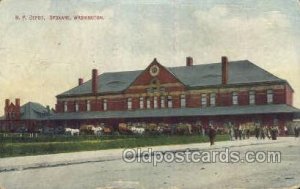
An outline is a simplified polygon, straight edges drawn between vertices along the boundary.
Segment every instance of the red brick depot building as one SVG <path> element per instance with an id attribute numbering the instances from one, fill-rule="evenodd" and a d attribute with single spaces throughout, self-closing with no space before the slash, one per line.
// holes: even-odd
<path id="1" fill-rule="evenodd" d="M 222 57 L 220 63 L 202 64 L 194 65 L 192 57 L 187 57 L 185 66 L 175 67 L 166 67 L 159 63 L 155 58 L 145 70 L 103 73 L 99 75 L 96 69 L 92 70 L 92 78 L 85 83 L 81 77 L 78 81 L 78 86 L 57 95 L 56 113 L 46 118 L 53 124 L 63 126 L 78 127 L 82 124 L 95 124 L 104 123 L 114 128 L 120 123 L 128 122 L 169 123 L 169 124 L 186 123 L 195 124 L 200 122 L 204 127 L 210 125 L 223 126 L 229 122 L 236 125 L 247 122 L 268 126 L 277 125 L 282 132 L 284 127 L 298 115 L 300 110 L 293 106 L 293 89 L 286 80 L 277 77 L 247 60 L 233 61 L 228 61 L 227 57 Z"/>

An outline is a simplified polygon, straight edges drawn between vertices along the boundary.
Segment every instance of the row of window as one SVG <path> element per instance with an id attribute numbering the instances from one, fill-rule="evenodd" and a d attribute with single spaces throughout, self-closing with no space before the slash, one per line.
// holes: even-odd
<path id="1" fill-rule="evenodd" d="M 154 95 L 153 100 L 153 108 L 156 109 L 158 108 L 158 103 L 160 103 L 160 108 L 172 108 L 173 106 L 173 101 L 172 96 L 160 96 L 160 102 L 158 102 L 158 97 Z M 201 103 L 202 107 L 206 107 L 208 104 L 207 100 L 208 100 L 207 96 L 209 95 L 209 105 L 211 106 L 215 106 L 216 104 L 216 93 L 211 93 L 209 94 L 201 94 Z M 146 102 L 144 99 L 145 97 L 140 97 L 139 100 L 139 108 L 142 109 L 150 109 L 151 107 L 151 99 L 150 97 L 146 97 Z M 255 91 L 250 91 L 249 94 L 249 104 L 254 106 L 255 102 Z M 273 91 L 271 90 L 267 90 L 267 103 L 269 104 L 273 103 Z M 232 92 L 232 104 L 234 105 L 238 105 L 238 93 L 236 92 Z M 183 93 L 183 95 L 180 95 L 180 106 L 182 107 L 186 107 L 186 97 Z M 127 101 L 127 108 L 128 110 L 132 110 L 132 98 L 128 98 Z M 105 112 L 108 109 L 107 100 L 108 99 L 103 100 L 102 108 Z M 91 105 L 89 100 L 87 100 L 86 107 L 86 111 L 91 111 Z M 64 111 L 66 112 L 68 111 L 68 107 L 67 102 L 64 102 Z M 75 102 L 75 111 L 78 112 L 79 110 L 79 106 L 78 102 Z"/>
<path id="2" fill-rule="evenodd" d="M 16 113 L 14 112 L 7 112 L 6 115 L 7 113 L 6 117 L 9 119 L 15 119 L 16 117 Z"/>
<path id="3" fill-rule="evenodd" d="M 255 96 L 255 91 L 249 91 L 249 103 L 250 105 L 254 105 L 256 103 L 255 99 L 257 98 L 255 98 L 256 94 Z M 273 90 L 267 90 L 267 102 L 268 104 L 272 104 L 273 102 Z M 238 94 L 237 92 L 233 92 L 232 95 L 232 104 L 234 105 L 238 105 Z"/>
<path id="4" fill-rule="evenodd" d="M 91 105 L 90 100 L 87 100 L 86 105 L 86 109 L 87 111 L 91 111 Z M 106 112 L 107 108 L 107 99 L 104 99 L 103 102 L 102 106 L 103 110 L 105 110 Z M 79 103 L 77 102 L 75 102 L 75 112 L 78 112 L 79 110 Z M 68 110 L 68 106 L 67 102 L 64 102 L 64 112 L 67 112 Z"/>

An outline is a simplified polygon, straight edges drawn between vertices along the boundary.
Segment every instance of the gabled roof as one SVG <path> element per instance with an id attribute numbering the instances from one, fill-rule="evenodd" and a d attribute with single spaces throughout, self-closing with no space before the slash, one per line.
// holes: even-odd
<path id="1" fill-rule="evenodd" d="M 185 85 L 188 87 L 203 87 L 210 86 L 221 85 L 221 63 L 214 63 L 210 64 L 202 64 L 190 66 L 170 67 L 166 68 L 177 78 Z M 243 60 L 239 61 L 233 61 L 229 62 L 228 85 L 242 84 L 246 84 L 268 82 L 286 82 L 286 81 L 277 77 L 247 60 Z M 98 78 L 98 93 L 116 93 L 121 92 L 128 88 L 133 81 L 144 71 L 142 70 L 135 71 L 113 72 L 105 73 L 101 74 Z M 73 88 L 57 96 L 58 97 L 64 97 L 80 95 L 91 94 L 92 81 L 90 80 L 79 86 Z"/>
<path id="2" fill-rule="evenodd" d="M 21 106 L 21 120 L 38 120 L 48 116 L 52 114 L 54 112 L 52 112 L 45 107 L 38 103 L 33 102 L 29 102 Z"/>
<path id="3" fill-rule="evenodd" d="M 174 108 L 171 112 L 169 108 L 159 109 L 151 109 L 135 110 L 119 111 L 85 112 L 57 113 L 45 118 L 51 120 L 70 120 L 93 119 L 105 119 L 128 118 L 147 118 L 170 117 L 179 117 L 202 116 L 239 115 L 267 114 L 282 113 L 286 113 L 295 114 L 300 113 L 300 110 L 294 107 L 284 104 L 270 104 L 266 105 L 260 105 L 238 106 L 229 106 L 217 107 L 195 108 Z"/>

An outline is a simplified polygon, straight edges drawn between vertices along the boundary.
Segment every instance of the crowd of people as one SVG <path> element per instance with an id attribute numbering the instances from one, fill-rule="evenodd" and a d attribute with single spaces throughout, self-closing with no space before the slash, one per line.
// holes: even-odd
<path id="1" fill-rule="evenodd" d="M 253 128 L 251 132 L 250 127 L 242 125 L 239 125 L 235 127 L 231 125 L 228 128 L 228 132 L 231 141 L 249 139 L 251 134 L 254 132 L 256 139 L 261 139 L 263 140 L 267 138 L 269 139 L 276 140 L 279 133 L 279 130 L 277 126 L 273 126 L 269 127 L 265 126 L 255 126 L 254 131 Z M 208 130 L 207 134 L 210 140 L 210 145 L 214 145 L 215 140 L 217 133 L 217 128 L 213 127 L 215 126 L 210 125 Z M 295 136 L 298 137 L 300 133 L 300 129 L 298 129 L 297 132 L 295 130 Z"/>

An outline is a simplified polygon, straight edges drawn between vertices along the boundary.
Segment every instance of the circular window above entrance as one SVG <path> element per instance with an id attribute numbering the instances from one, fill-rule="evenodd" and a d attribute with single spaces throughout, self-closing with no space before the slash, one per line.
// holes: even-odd
<path id="1" fill-rule="evenodd" d="M 151 65 L 150 71 L 150 75 L 153 76 L 157 76 L 159 73 L 159 67 L 157 65 L 153 65 L 152 67 Z"/>

